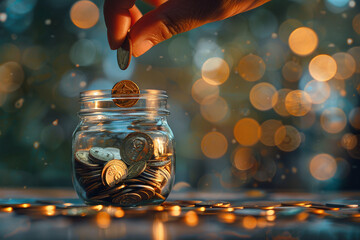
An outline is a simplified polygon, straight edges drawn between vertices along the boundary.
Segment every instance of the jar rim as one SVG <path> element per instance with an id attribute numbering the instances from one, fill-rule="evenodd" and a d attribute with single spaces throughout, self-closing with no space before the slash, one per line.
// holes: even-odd
<path id="1" fill-rule="evenodd" d="M 124 98 L 128 97 L 131 98 L 137 97 L 141 98 L 152 97 L 163 98 L 167 98 L 167 92 L 164 90 L 150 89 L 140 89 L 140 93 L 138 94 L 117 94 L 114 96 Z M 80 92 L 80 99 L 82 100 L 95 98 L 99 99 L 104 98 L 109 98 L 113 97 L 112 90 L 113 89 L 104 89 L 100 90 L 89 90 Z"/>

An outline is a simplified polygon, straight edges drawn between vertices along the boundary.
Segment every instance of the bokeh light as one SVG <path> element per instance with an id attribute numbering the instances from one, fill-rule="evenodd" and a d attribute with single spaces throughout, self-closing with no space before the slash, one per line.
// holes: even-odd
<path id="1" fill-rule="evenodd" d="M 243 219 L 243 227 L 247 229 L 252 229 L 256 228 L 257 224 L 257 219 L 255 217 L 251 216 L 245 216 Z"/>
<path id="2" fill-rule="evenodd" d="M 272 100 L 271 100 L 274 111 L 281 116 L 285 117 L 290 115 L 286 108 L 285 103 L 286 95 L 292 91 L 289 89 L 280 89 L 273 95 Z"/>
<path id="3" fill-rule="evenodd" d="M 245 146 L 251 146 L 257 143 L 259 140 L 261 136 L 261 131 L 259 123 L 255 120 L 251 118 L 244 118 L 239 120 L 236 124 L 234 128 L 234 136 L 238 143 Z"/>
<path id="4" fill-rule="evenodd" d="M 320 122 L 322 127 L 326 132 L 334 134 L 340 132 L 345 128 L 347 120 L 346 117 L 345 113 L 340 108 L 332 107 L 333 108 L 328 108 L 323 111 L 320 118 Z"/>
<path id="5" fill-rule="evenodd" d="M 219 95 L 219 87 L 215 85 L 211 85 L 207 83 L 207 82 L 200 78 L 201 79 L 196 80 L 192 86 L 191 93 L 194 100 L 200 104 L 202 103 L 204 99 L 208 97 L 208 100 L 212 100 L 211 99 L 215 100 Z"/>
<path id="6" fill-rule="evenodd" d="M 341 146 L 346 149 L 349 150 L 350 150 L 354 149 L 357 145 L 358 142 L 357 137 L 356 135 L 350 133 L 346 133 L 346 135 L 345 133 L 341 139 Z"/>
<path id="7" fill-rule="evenodd" d="M 252 87 L 252 88 L 249 94 L 249 98 L 251 103 L 255 108 L 259 110 L 264 111 L 268 110 L 272 108 L 272 99 L 273 95 L 277 92 L 275 88 L 272 84 L 264 82 L 260 83 L 259 83 Z"/>
<path id="8" fill-rule="evenodd" d="M 356 15 L 353 19 L 352 24 L 354 31 L 358 34 L 360 34 L 360 13 Z"/>
<path id="9" fill-rule="evenodd" d="M 92 27 L 98 22 L 99 18 L 99 10 L 97 6 L 92 2 L 87 0 L 82 0 L 74 3 L 70 11 L 70 17 L 74 25 L 78 27 L 83 29 L 87 29 Z"/>
<path id="10" fill-rule="evenodd" d="M 18 63 L 14 62 L 8 62 L 1 65 L 0 66 L 0 92 L 3 92 L 8 93 L 16 91 L 22 84 L 24 80 L 24 72 L 22 68 Z"/>
<path id="11" fill-rule="evenodd" d="M 327 81 L 334 77 L 337 71 L 337 65 L 335 59 L 330 56 L 325 54 L 322 54 L 315 57 L 310 61 L 309 66 L 309 70 L 310 74 L 315 80 L 322 81 Z"/>
<path id="12" fill-rule="evenodd" d="M 318 39 L 317 35 L 313 29 L 306 27 L 300 27 L 295 30 L 290 34 L 289 39 L 289 46 L 292 51 L 296 54 L 302 56 L 306 56 L 312 53 L 317 48 L 318 44 Z"/>
<path id="13" fill-rule="evenodd" d="M 272 119 L 268 119 L 270 120 L 267 120 L 261 124 L 261 135 L 260 140 L 264 145 L 269 146 L 275 146 L 275 134 L 276 132 L 282 125 L 281 121 Z"/>
<path id="14" fill-rule="evenodd" d="M 228 113 L 229 108 L 227 103 L 224 98 L 220 97 L 216 97 L 210 96 L 211 97 L 206 97 L 202 102 L 200 108 L 200 112 L 204 119 L 208 120 L 207 121 L 215 123 L 224 120 Z"/>
<path id="15" fill-rule="evenodd" d="M 323 181 L 329 180 L 331 178 L 335 175 L 337 169 L 337 165 L 336 161 L 332 156 L 328 154 L 323 153 L 317 155 L 311 159 L 309 169 L 310 167 L 310 172 L 313 177 L 318 180 Z"/>
<path id="16" fill-rule="evenodd" d="M 285 99 L 285 105 L 286 109 L 289 113 L 290 114 L 297 117 L 306 115 L 311 109 L 312 105 L 311 96 L 310 98 L 309 94 L 301 90 L 295 90 L 288 93 Z"/>
<path id="17" fill-rule="evenodd" d="M 349 48 L 348 53 L 352 56 L 355 61 L 356 65 L 355 71 L 356 73 L 360 73 L 360 47 L 354 47 L 350 49 Z"/>
<path id="18" fill-rule="evenodd" d="M 329 98 L 331 91 L 329 84 L 326 82 L 322 82 L 314 80 L 308 82 L 305 87 L 304 90 L 307 94 L 308 93 L 311 98 L 313 104 L 319 104 L 323 103 Z"/>
<path id="19" fill-rule="evenodd" d="M 240 76 L 247 81 L 252 82 L 256 81 L 262 78 L 265 72 L 266 66 L 262 58 L 258 56 L 253 54 L 250 54 L 245 56 L 240 60 L 238 65 L 237 70 Z"/>
<path id="20" fill-rule="evenodd" d="M 296 128 L 292 126 L 288 125 L 286 125 L 278 128 L 276 132 L 275 131 L 274 139 L 276 146 L 281 150 L 285 152 L 290 152 L 295 150 L 299 147 L 301 142 L 301 138 L 300 134 Z"/>
<path id="21" fill-rule="evenodd" d="M 302 66 L 298 63 L 294 61 L 289 61 L 285 63 L 282 69 L 282 74 L 285 80 L 289 81 L 290 82 L 298 82 L 302 75 Z"/>
<path id="22" fill-rule="evenodd" d="M 291 33 L 296 29 L 304 25 L 298 20 L 296 19 L 288 19 L 281 23 L 281 24 L 279 28 L 279 37 L 284 43 L 288 43 L 288 40 Z"/>
<path id="23" fill-rule="evenodd" d="M 232 162 L 235 168 L 242 171 L 247 170 L 253 167 L 253 166 L 256 161 L 255 157 L 253 156 L 253 152 L 251 148 L 239 147 L 234 151 L 233 156 L 233 162 Z"/>
<path id="24" fill-rule="evenodd" d="M 220 85 L 222 84 L 228 79 L 230 72 L 229 66 L 226 61 L 218 57 L 214 57 L 209 59 L 203 64 L 201 69 L 202 75 L 203 80 L 207 82 L 208 84 L 213 85 Z"/>
<path id="25" fill-rule="evenodd" d="M 352 127 L 354 127 L 356 129 L 360 129 L 360 108 L 358 107 L 353 109 L 352 109 L 350 113 L 349 114 L 349 121 Z"/>
<path id="26" fill-rule="evenodd" d="M 222 157 L 226 152 L 228 147 L 228 143 L 226 138 L 222 133 L 218 132 L 211 132 L 206 134 L 203 138 L 201 142 L 201 147 L 203 154 L 209 158 L 216 159 Z"/>
<path id="27" fill-rule="evenodd" d="M 342 52 L 338 52 L 340 53 L 337 53 L 332 56 L 336 62 L 337 66 L 337 71 L 334 77 L 337 79 L 342 80 L 344 80 L 349 78 L 355 73 L 356 67 L 356 63 L 353 57 L 348 53 Z"/>

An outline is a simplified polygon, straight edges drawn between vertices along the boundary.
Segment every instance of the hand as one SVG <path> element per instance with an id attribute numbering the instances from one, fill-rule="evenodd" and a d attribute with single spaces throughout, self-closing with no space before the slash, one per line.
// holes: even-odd
<path id="1" fill-rule="evenodd" d="M 271 0 L 167 0 L 144 0 L 156 7 L 156 8 L 143 16 L 135 4 L 135 0 L 105 0 L 104 7 L 104 13 L 110 47 L 112 49 L 116 49 L 120 47 L 129 31 L 129 36 L 132 43 L 133 55 L 137 57 L 143 54 L 157 44 L 177 34 L 182 33 L 211 22 L 222 20 L 257 7 Z"/>

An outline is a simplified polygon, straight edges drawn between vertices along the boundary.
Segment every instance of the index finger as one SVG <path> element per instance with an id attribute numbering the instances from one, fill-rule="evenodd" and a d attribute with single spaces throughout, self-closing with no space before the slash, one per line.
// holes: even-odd
<path id="1" fill-rule="evenodd" d="M 116 49 L 120 47 L 124 40 L 131 25 L 131 15 L 129 9 L 133 7 L 135 3 L 135 0 L 105 0 L 104 5 L 104 13 L 105 23 L 107 27 L 109 44 L 111 49 Z"/>

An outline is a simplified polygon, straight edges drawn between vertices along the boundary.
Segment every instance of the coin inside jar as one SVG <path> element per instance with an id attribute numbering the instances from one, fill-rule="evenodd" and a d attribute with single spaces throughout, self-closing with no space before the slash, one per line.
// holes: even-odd
<path id="1" fill-rule="evenodd" d="M 124 108 L 128 108 L 133 106 L 138 102 L 139 98 L 135 96 L 140 93 L 140 91 L 137 85 L 133 82 L 129 80 L 122 80 L 114 85 L 112 89 L 112 93 L 113 101 L 118 107 Z M 130 95 L 131 96 L 126 96 L 126 95 Z"/>
<path id="2" fill-rule="evenodd" d="M 102 180 L 102 181 L 105 186 L 113 187 L 119 183 L 126 178 L 127 174 L 127 168 L 126 164 L 123 161 L 115 159 L 110 161 L 104 166 L 101 176 Z"/>
<path id="3" fill-rule="evenodd" d="M 114 159 L 114 155 L 111 152 L 99 147 L 94 147 L 90 149 L 89 153 L 89 157 L 92 162 L 100 164 L 103 164 L 113 159 Z"/>
<path id="4" fill-rule="evenodd" d="M 131 206 L 141 201 L 141 199 L 142 199 L 140 195 L 136 193 L 127 193 L 122 195 L 121 195 L 117 197 L 113 198 L 113 203 L 116 203 L 123 206 Z"/>
<path id="5" fill-rule="evenodd" d="M 121 145 L 121 149 L 120 153 L 123 161 L 124 161 L 129 165 L 131 165 L 138 161 L 150 159 L 153 154 L 154 150 L 154 147 L 153 142 L 150 136 L 144 133 L 136 132 L 132 133 L 130 133 L 124 140 L 123 144 Z"/>
<path id="6" fill-rule="evenodd" d="M 114 157 L 114 159 L 121 159 L 120 150 L 120 149 L 112 147 L 106 147 L 108 148 L 103 148 L 106 150 L 112 153 Z"/>
<path id="7" fill-rule="evenodd" d="M 137 162 L 131 165 L 128 170 L 128 174 L 127 179 L 135 178 L 136 177 L 140 175 L 146 168 L 146 162 L 144 161 L 141 161 Z"/>

